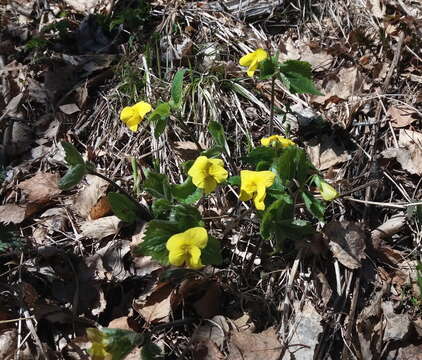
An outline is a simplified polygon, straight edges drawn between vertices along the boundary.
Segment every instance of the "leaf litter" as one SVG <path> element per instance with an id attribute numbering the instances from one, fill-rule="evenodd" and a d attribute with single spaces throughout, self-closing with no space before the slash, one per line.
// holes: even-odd
<path id="1" fill-rule="evenodd" d="M 63 4 L 51 4 L 48 21 L 57 28 L 35 31 L 45 10 L 43 2 L 15 2 L 6 8 L 7 21 L 2 19 L 0 70 L 2 85 L 0 192 L 0 231 L 9 250 L 0 252 L 4 296 L 0 305 L 8 311 L 7 321 L 20 318 L 1 330 L 2 358 L 30 356 L 29 349 L 58 358 L 88 358 L 86 328 L 102 326 L 129 329 L 163 340 L 166 355 L 199 359 L 343 358 L 376 359 L 386 356 L 417 359 L 420 353 L 421 303 L 418 273 L 421 245 L 419 234 L 421 190 L 417 178 L 421 174 L 420 89 L 420 39 L 415 36 L 422 8 L 415 2 L 373 0 L 363 3 L 317 1 L 310 10 L 301 4 L 232 2 L 223 5 L 215 2 L 175 4 L 159 1 L 152 3 L 150 18 L 136 30 L 127 31 L 128 19 L 117 19 L 115 27 L 98 24 L 92 10 L 98 15 L 118 13 L 121 2 L 69 1 L 64 15 Z M 175 276 L 160 282 L 158 278 L 168 270 L 145 256 L 137 256 L 132 249 L 142 240 L 142 224 L 126 224 L 114 216 L 106 196 L 110 185 L 96 176 L 86 176 L 81 187 L 61 192 L 56 183 L 65 170 L 57 143 L 66 139 L 85 151 L 89 160 L 130 192 L 133 184 L 129 158 L 135 158 L 146 168 L 156 164 L 177 184 L 183 178 L 182 163 L 195 158 L 200 152 L 194 138 L 204 149 L 214 141 L 206 130 L 209 121 L 221 121 L 227 135 L 227 161 L 234 172 L 242 165 L 233 160 L 245 154 L 246 144 L 256 144 L 264 134 L 269 111 L 269 83 L 259 84 L 243 79 L 236 60 L 244 53 L 259 46 L 279 50 L 279 57 L 311 62 L 321 96 L 293 95 L 276 84 L 277 131 L 288 133 L 307 150 L 314 165 L 329 176 L 346 196 L 338 198 L 326 213 L 327 224 L 319 224 L 320 233 L 303 241 L 318 251 L 295 258 L 294 247 L 274 254 L 266 244 L 253 256 L 259 243 L 255 219 L 237 218 L 240 209 L 231 199 L 233 192 L 216 195 L 200 205 L 210 215 L 206 221 L 214 234 L 224 241 L 227 259 L 223 266 L 207 268 L 202 276 L 191 272 L 183 282 Z M 178 68 L 193 66 L 206 73 L 199 83 L 191 84 L 181 111 L 192 134 L 176 127 L 157 140 L 144 128 L 137 134 L 128 134 L 116 119 L 120 108 L 131 101 L 149 97 L 151 101 L 165 96 L 171 76 Z M 402 47 L 397 46 L 403 28 L 406 33 Z M 226 229 L 227 218 L 237 225 Z M 154 31 L 161 34 L 158 40 L 149 35 Z M 287 20 L 295 26 L 295 31 L 283 23 Z M 141 190 L 142 202 L 150 201 Z M 238 242 L 225 241 L 237 235 Z"/>

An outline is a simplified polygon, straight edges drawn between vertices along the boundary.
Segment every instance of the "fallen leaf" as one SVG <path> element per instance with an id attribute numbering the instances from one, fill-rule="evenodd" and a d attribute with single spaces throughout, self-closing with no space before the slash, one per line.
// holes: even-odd
<path id="1" fill-rule="evenodd" d="M 91 209 L 89 215 L 90 219 L 94 220 L 105 216 L 111 213 L 111 206 L 108 200 L 107 196 L 102 196 L 98 201 Z"/>
<path id="2" fill-rule="evenodd" d="M 318 336 L 323 330 L 321 324 L 322 318 L 318 313 L 310 302 L 306 302 L 302 308 L 300 308 L 300 302 L 295 302 L 294 306 L 295 310 L 295 320 L 293 334 L 289 341 L 288 351 L 294 354 L 295 359 L 308 360 L 313 360 L 314 356 L 315 348 L 318 343 Z"/>
<path id="3" fill-rule="evenodd" d="M 253 334 L 238 332 L 232 332 L 229 341 L 229 354 L 228 359 L 233 360 L 278 360 L 280 356 L 282 347 L 280 342 L 279 342 L 277 334 L 274 328 L 270 328 L 260 333 L 253 333 Z"/>
<path id="4" fill-rule="evenodd" d="M 391 119 L 392 126 L 398 128 L 405 127 L 409 125 L 417 119 L 413 116 L 417 113 L 416 112 L 410 108 L 405 106 L 390 106 L 390 107 L 387 112 L 388 115 L 390 115 Z"/>
<path id="5" fill-rule="evenodd" d="M 73 207 L 82 218 L 88 218 L 93 207 L 98 203 L 99 199 L 105 195 L 108 187 L 109 183 L 97 176 L 88 174 L 85 178 L 87 183 L 84 187 L 76 196 L 73 202 Z M 92 218 L 93 220 L 96 218 Z"/>
<path id="6" fill-rule="evenodd" d="M 213 342 L 218 348 L 222 348 L 227 335 L 230 331 L 230 327 L 225 317 L 221 315 L 217 315 L 210 319 L 212 320 L 207 320 L 200 326 L 195 330 L 192 336 L 192 342 L 200 341 L 209 340 Z"/>
<path id="7" fill-rule="evenodd" d="M 201 340 L 194 342 L 192 346 L 193 346 L 192 355 L 194 360 L 221 360 L 225 358 L 225 357 L 218 348 L 212 341 L 208 340 Z"/>
<path id="8" fill-rule="evenodd" d="M 28 199 L 30 202 L 34 202 L 42 204 L 46 203 L 52 199 L 57 195 L 61 193 L 61 191 L 58 186 L 59 174 L 38 172 L 36 175 L 29 179 L 18 184 L 18 188 L 24 190 L 28 195 Z"/>
<path id="9" fill-rule="evenodd" d="M 119 230 L 122 222 L 118 217 L 114 216 L 104 217 L 99 219 L 93 220 L 89 220 L 81 224 L 81 232 L 84 237 L 96 239 L 100 240 L 108 236 L 116 234 Z"/>
<path id="10" fill-rule="evenodd" d="M 88 14 L 102 1 L 100 0 L 64 0 L 64 1 L 68 6 L 72 7 L 75 11 L 83 13 Z"/>
<path id="11" fill-rule="evenodd" d="M 310 42 L 303 41 L 302 39 L 295 42 L 290 38 L 289 38 L 283 43 L 284 47 L 284 51 L 280 51 L 279 60 L 283 61 L 290 60 L 297 60 L 309 62 L 312 66 L 312 69 L 317 72 L 320 71 L 327 71 L 331 66 L 334 60 L 333 56 L 328 53 L 326 49 L 320 48 L 318 44 L 313 44 L 311 49 Z"/>
<path id="12" fill-rule="evenodd" d="M 112 320 L 108 325 L 107 327 L 110 328 L 126 330 L 132 330 L 128 324 L 128 317 L 126 316 L 122 317 L 120 317 Z"/>
<path id="13" fill-rule="evenodd" d="M 72 103 L 70 104 L 66 104 L 59 106 L 60 110 L 67 115 L 71 115 L 75 113 L 80 111 L 79 107 L 76 104 Z"/>
<path id="14" fill-rule="evenodd" d="M 27 213 L 27 209 L 26 205 L 7 204 L 5 205 L 0 206 L 0 221 L 1 223 L 10 224 L 8 223 L 18 224 L 22 222 L 25 218 Z"/>
<path id="15" fill-rule="evenodd" d="M 396 159 L 398 163 L 402 166 L 403 170 L 405 170 L 412 174 L 422 175 L 422 150 L 419 146 L 411 145 L 410 148 L 412 149 L 401 148 L 399 149 L 395 148 L 391 148 L 384 150 L 381 154 L 383 158 L 388 159 Z"/>
<path id="16" fill-rule="evenodd" d="M 388 238 L 399 232 L 403 227 L 406 223 L 407 219 L 404 215 L 397 215 L 399 216 L 394 216 L 375 229 L 371 232 L 371 236 L 374 249 L 378 248 L 382 240 L 383 239 Z"/>
<path id="17" fill-rule="evenodd" d="M 7 330 L 0 333 L 0 358 L 4 360 L 13 360 L 15 357 L 17 345 L 17 329 L 12 328 L 14 329 Z"/>
<path id="18" fill-rule="evenodd" d="M 349 68 L 343 68 L 337 73 L 335 77 L 329 78 L 322 83 L 317 86 L 321 91 L 325 95 L 311 96 L 312 101 L 321 104 L 328 102 L 333 102 L 335 99 L 346 100 L 353 95 L 357 94 L 361 87 L 362 83 L 361 76 L 356 66 Z"/>
<path id="19" fill-rule="evenodd" d="M 332 136 L 322 136 L 322 137 L 311 142 L 306 143 L 306 150 L 313 165 L 320 170 L 325 170 L 330 168 L 338 164 L 348 161 L 352 157 L 347 151 L 342 143 L 336 137 Z"/>
<path id="20" fill-rule="evenodd" d="M 133 256 L 132 261 L 136 270 L 136 273 L 140 276 L 150 275 L 153 272 L 163 267 L 159 262 L 155 260 L 150 256 Z M 132 254 L 133 254 L 138 245 L 143 242 L 144 237 L 147 225 L 147 223 L 142 224 L 138 223 L 130 245 Z"/>
<path id="21" fill-rule="evenodd" d="M 171 311 L 171 296 L 173 289 L 173 285 L 167 282 L 162 282 L 164 283 L 159 283 L 156 287 L 146 299 L 146 301 L 135 300 L 133 306 L 136 311 L 149 323 L 163 321 L 167 321 Z"/>
<path id="22" fill-rule="evenodd" d="M 366 235 L 360 224 L 347 221 L 332 221 L 325 226 L 323 231 L 326 238 L 329 242 L 329 246 L 335 258 L 337 258 L 339 262 L 349 269 L 356 269 L 361 267 L 361 259 L 365 257 L 365 247 L 366 249 L 365 241 Z"/>
<path id="23" fill-rule="evenodd" d="M 398 352 L 399 353 L 398 357 L 394 357 L 394 358 L 402 360 L 422 360 L 422 345 L 408 345 L 408 346 L 400 348 Z"/>
<path id="24" fill-rule="evenodd" d="M 398 143 L 399 147 L 410 147 L 415 145 L 419 147 L 419 148 L 422 147 L 422 133 L 405 129 L 400 129 Z"/>
<path id="25" fill-rule="evenodd" d="M 367 4 L 371 11 L 372 15 L 380 19 L 381 19 L 384 17 L 386 8 L 384 4 L 379 0 L 367 0 Z"/>
<path id="26" fill-rule="evenodd" d="M 200 151 L 197 146 L 194 142 L 186 141 L 176 141 L 172 143 L 173 148 L 176 154 L 186 161 L 188 160 L 192 160 L 199 156 Z"/>
<path id="27" fill-rule="evenodd" d="M 410 321 L 406 313 L 400 314 L 395 314 L 393 304 L 391 301 L 382 302 L 381 307 L 383 312 L 384 318 L 383 322 L 385 327 L 383 340 L 386 342 L 392 340 L 401 340 L 408 334 L 409 330 Z"/>

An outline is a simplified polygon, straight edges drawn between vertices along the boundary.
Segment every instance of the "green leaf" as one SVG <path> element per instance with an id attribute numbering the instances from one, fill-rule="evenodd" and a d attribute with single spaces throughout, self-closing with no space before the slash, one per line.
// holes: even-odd
<path id="1" fill-rule="evenodd" d="M 220 157 L 221 155 L 224 151 L 224 147 L 223 147 L 219 145 L 216 145 L 202 152 L 201 153 L 202 156 L 205 156 L 209 158 L 213 158 Z"/>
<path id="2" fill-rule="evenodd" d="M 240 176 L 232 176 L 227 179 L 227 182 L 232 185 L 240 186 L 241 185 L 241 181 Z"/>
<path id="3" fill-rule="evenodd" d="M 167 218 L 168 214 L 170 211 L 172 205 L 171 204 L 167 199 L 161 198 L 156 200 L 155 200 L 152 205 L 152 210 L 155 217 L 163 219 L 163 218 Z"/>
<path id="4" fill-rule="evenodd" d="M 171 90 L 171 99 L 170 104 L 172 108 L 178 109 L 181 107 L 182 103 L 183 84 L 183 80 L 185 73 L 188 69 L 182 69 L 178 71 L 177 72 L 173 79 Z"/>
<path id="5" fill-rule="evenodd" d="M 79 183 L 82 180 L 86 173 L 86 167 L 84 163 L 80 163 L 70 167 L 66 173 L 60 180 L 58 184 L 59 188 L 62 190 L 68 190 Z"/>
<path id="6" fill-rule="evenodd" d="M 276 73 L 277 69 L 278 62 L 276 58 L 274 56 L 270 57 L 269 57 L 260 63 L 259 66 L 260 70 L 259 77 L 261 80 L 266 80 L 270 78 Z"/>
<path id="7" fill-rule="evenodd" d="M 135 203 L 130 199 L 126 195 L 114 192 L 110 192 L 107 196 L 109 202 L 113 212 L 119 219 L 130 224 L 135 222 L 139 217 L 137 213 L 138 209 Z"/>
<path id="8" fill-rule="evenodd" d="M 220 265 L 223 261 L 221 253 L 221 249 L 220 242 L 215 238 L 211 236 L 209 236 L 207 245 L 201 252 L 201 260 L 204 265 Z"/>
<path id="9" fill-rule="evenodd" d="M 311 65 L 306 62 L 293 60 L 289 60 L 281 64 L 279 68 L 281 72 L 280 75 L 280 79 L 291 92 L 301 94 L 307 94 L 322 95 L 322 93 L 317 90 L 313 82 L 312 78 Z"/>
<path id="10" fill-rule="evenodd" d="M 154 133 L 155 138 L 157 138 L 163 133 L 165 129 L 167 124 L 167 120 L 170 115 L 171 111 L 170 104 L 166 102 L 162 103 L 161 102 L 149 116 L 148 118 L 154 125 L 155 126 Z"/>
<path id="11" fill-rule="evenodd" d="M 106 340 L 107 344 L 106 349 L 112 356 L 112 360 L 122 360 L 136 347 L 142 344 L 144 340 L 144 335 L 131 331 L 119 329 L 108 328 L 104 328 L 101 330 L 106 336 Z"/>
<path id="12" fill-rule="evenodd" d="M 70 143 L 62 141 L 61 144 L 65 152 L 65 159 L 66 163 L 70 166 L 74 166 L 82 164 L 84 164 L 84 161 L 81 155 L 74 145 Z"/>
<path id="13" fill-rule="evenodd" d="M 308 211 L 320 221 L 324 221 L 324 215 L 326 207 L 325 206 L 323 202 L 318 199 L 315 198 L 312 194 L 307 191 L 305 191 L 300 193 L 303 200 Z"/>
<path id="14" fill-rule="evenodd" d="M 257 165 L 259 162 L 264 161 L 271 163 L 273 160 L 277 155 L 277 153 L 275 149 L 271 147 L 257 147 L 249 152 L 243 159 L 246 162 L 252 165 Z"/>
<path id="15" fill-rule="evenodd" d="M 203 189 L 197 188 L 194 193 L 190 195 L 183 200 L 181 200 L 182 203 L 187 204 L 193 204 L 195 203 L 203 197 L 204 193 Z"/>
<path id="16" fill-rule="evenodd" d="M 173 235 L 181 232 L 178 223 L 164 220 L 153 220 L 148 222 L 146 231 L 145 232 L 144 240 L 134 251 L 134 255 L 146 255 L 151 256 L 162 264 L 167 266 L 168 262 L 168 251 L 166 248 L 166 244 L 169 238 Z"/>
<path id="17" fill-rule="evenodd" d="M 157 345 L 148 340 L 144 345 L 141 350 L 141 359 L 144 360 L 157 360 L 164 359 L 161 348 Z"/>
<path id="18" fill-rule="evenodd" d="M 277 200 L 273 202 L 270 206 L 265 209 L 261 222 L 260 229 L 261 236 L 265 239 L 268 239 L 274 231 L 274 230 L 278 228 L 280 223 L 285 219 L 289 220 L 293 214 L 293 205 L 290 198 L 286 193 L 286 197 Z"/>
<path id="19" fill-rule="evenodd" d="M 192 179 L 189 175 L 186 180 L 181 184 L 175 184 L 171 185 L 171 192 L 174 197 L 175 198 L 179 201 L 184 201 L 187 197 L 191 195 L 197 190 L 196 186 L 192 183 Z"/>
<path id="20" fill-rule="evenodd" d="M 226 140 L 223 126 L 220 123 L 215 121 L 211 121 L 208 125 L 208 129 L 216 144 L 218 145 L 224 149 L 226 145 Z"/>
<path id="21" fill-rule="evenodd" d="M 146 179 L 144 183 L 144 189 L 154 197 L 157 198 L 162 198 L 166 199 L 170 202 L 172 200 L 171 193 L 171 189 L 166 175 L 161 174 L 148 170 L 146 175 Z"/>
<path id="22" fill-rule="evenodd" d="M 298 148 L 293 146 L 288 146 L 290 147 L 285 148 L 280 156 L 275 163 L 275 169 L 281 180 L 283 185 L 286 185 L 295 178 L 296 174 L 296 165 L 295 160 L 297 153 Z"/>
<path id="23" fill-rule="evenodd" d="M 312 77 L 312 68 L 310 63 L 305 61 L 292 60 L 288 60 L 280 64 L 279 70 L 283 73 L 296 73 L 304 77 L 311 79 Z"/>
<path id="24" fill-rule="evenodd" d="M 171 213 L 170 220 L 178 224 L 179 232 L 183 232 L 188 229 L 194 227 L 203 226 L 202 217 L 200 213 L 196 207 L 186 204 L 181 204 L 174 206 Z"/>

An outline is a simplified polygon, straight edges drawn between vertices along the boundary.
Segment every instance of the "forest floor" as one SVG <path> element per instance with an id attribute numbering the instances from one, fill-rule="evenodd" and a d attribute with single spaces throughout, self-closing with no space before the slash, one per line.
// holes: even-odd
<path id="1" fill-rule="evenodd" d="M 104 359 L 106 355 L 88 356 L 94 338 L 87 336 L 86 329 L 123 329 L 139 335 L 126 359 L 296 359 L 300 360 L 339 359 L 422 359 L 422 185 L 422 4 L 416 0 L 366 0 L 216 1 L 0 0 L 0 137 L 0 359 Z M 328 204 L 323 220 L 315 221 L 299 208 L 299 217 L 312 223 L 314 233 L 277 249 L 272 240 L 261 241 L 258 215 L 252 215 L 251 203 L 238 201 L 239 186 L 229 183 L 195 202 L 207 230 L 220 243 L 223 262 L 196 272 L 173 272 L 148 256 L 137 256 L 134 250 L 143 239 L 146 219 L 128 224 L 113 214 L 107 195 L 114 187 L 98 176 L 88 175 L 71 190 L 62 190 L 57 184 L 67 170 L 62 141 L 73 144 L 101 175 L 107 176 L 149 209 L 153 199 L 142 186 L 148 168 L 167 176 L 171 184 L 180 184 L 185 177 L 183 164 L 215 144 L 207 126 L 213 121 L 223 125 L 226 140 L 223 158 L 231 177 L 247 167 L 244 157 L 268 132 L 272 90 L 271 81 L 248 77 L 238 59 L 259 47 L 279 56 L 280 61 L 297 60 L 310 62 L 315 86 L 323 95 L 294 94 L 277 81 L 274 88 L 275 122 L 273 132 L 290 138 L 308 154 L 309 159 L 341 196 Z M 144 100 L 153 105 L 169 99 L 174 74 L 186 68 L 180 111 L 168 119 L 168 127 L 156 138 L 146 121 L 133 133 L 118 117 L 123 108 Z"/>

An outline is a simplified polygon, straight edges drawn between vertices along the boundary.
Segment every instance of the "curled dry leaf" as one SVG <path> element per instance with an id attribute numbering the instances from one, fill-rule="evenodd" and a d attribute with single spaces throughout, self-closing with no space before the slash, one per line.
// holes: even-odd
<path id="1" fill-rule="evenodd" d="M 406 223 L 406 218 L 403 214 L 398 216 L 395 216 L 388 220 L 386 222 L 379 226 L 371 232 L 371 236 L 374 249 L 378 248 L 383 238 L 384 239 L 390 237 L 399 232 L 403 227 Z"/>
<path id="2" fill-rule="evenodd" d="M 82 235 L 86 237 L 100 240 L 108 236 L 116 234 L 119 230 L 122 222 L 118 217 L 114 216 L 104 217 L 99 219 L 93 220 L 88 220 L 81 224 L 81 229 Z"/>
<path id="3" fill-rule="evenodd" d="M 30 202 L 34 202 L 42 204 L 50 201 L 56 196 L 61 193 L 61 191 L 58 186 L 59 176 L 58 174 L 48 173 L 39 172 L 33 177 L 29 179 L 18 184 L 18 187 L 23 190 L 28 194 L 28 199 Z"/>
<path id="4" fill-rule="evenodd" d="M 87 184 L 76 196 L 73 202 L 73 208 L 77 211 L 79 215 L 87 219 L 93 208 L 98 202 L 100 198 L 104 196 L 110 183 L 94 175 L 86 175 L 85 179 Z"/>
<path id="5" fill-rule="evenodd" d="M 107 196 L 102 196 L 98 201 L 91 209 L 90 213 L 89 214 L 90 218 L 93 220 L 103 217 L 110 214 L 112 210 L 111 206 L 108 200 Z"/>
<path id="6" fill-rule="evenodd" d="M 356 269 L 361 267 L 361 259 L 365 258 L 365 250 L 366 246 L 365 242 L 366 234 L 361 225 L 360 224 L 347 221 L 334 221 L 327 224 L 324 229 L 324 235 L 329 242 L 329 246 L 335 258 L 337 258 L 339 262 L 349 269 Z"/>
<path id="7" fill-rule="evenodd" d="M 416 120 L 415 116 L 416 112 L 410 108 L 405 106 L 390 106 L 390 107 L 387 112 L 388 115 L 390 115 L 391 119 L 392 126 L 398 128 L 405 127 L 409 125 Z"/>
<path id="8" fill-rule="evenodd" d="M 395 314 L 393 304 L 391 301 L 386 301 L 381 304 L 381 306 L 384 316 L 384 320 L 383 320 L 385 328 L 384 333 L 384 341 L 386 342 L 392 340 L 401 340 L 408 334 L 409 330 L 410 321 L 407 314 Z"/>
<path id="9" fill-rule="evenodd" d="M 282 347 L 280 342 L 279 342 L 277 334 L 274 328 L 270 328 L 260 333 L 252 333 L 232 332 L 229 341 L 229 359 L 232 360 L 278 360 L 280 356 Z"/>
<path id="10" fill-rule="evenodd" d="M 223 346 L 225 340 L 230 328 L 225 317 L 220 315 L 212 317 L 211 321 L 207 321 L 202 325 L 196 329 L 192 337 L 193 349 L 193 355 L 194 359 L 209 360 L 217 360 L 224 359 L 224 357 L 220 350 Z"/>

